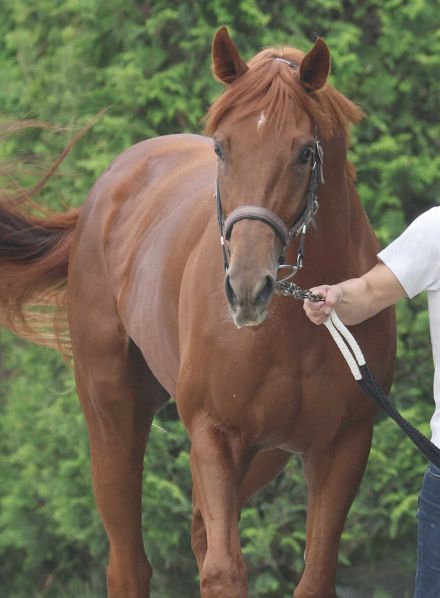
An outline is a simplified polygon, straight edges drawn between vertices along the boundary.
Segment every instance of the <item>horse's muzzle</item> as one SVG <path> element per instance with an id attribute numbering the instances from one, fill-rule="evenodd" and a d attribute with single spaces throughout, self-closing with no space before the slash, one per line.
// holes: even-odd
<path id="1" fill-rule="evenodd" d="M 253 280 L 244 280 L 243 277 L 235 277 L 227 272 L 225 279 L 225 293 L 234 322 L 238 328 L 246 326 L 255 326 L 263 322 L 267 314 L 267 308 L 275 290 L 275 283 L 274 278 L 270 275 L 264 276 L 257 281 Z"/>

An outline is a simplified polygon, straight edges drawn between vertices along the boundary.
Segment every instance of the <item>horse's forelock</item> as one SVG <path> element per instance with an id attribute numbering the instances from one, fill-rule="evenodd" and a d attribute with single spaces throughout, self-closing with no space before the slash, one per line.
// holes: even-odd
<path id="1" fill-rule="evenodd" d="M 272 125 L 278 133 L 284 130 L 298 111 L 305 112 L 313 122 L 317 124 L 322 139 L 328 139 L 334 136 L 343 134 L 348 142 L 350 124 L 359 121 L 363 115 L 360 109 L 352 102 L 328 84 L 320 91 L 309 93 L 304 89 L 299 80 L 299 71 L 284 61 L 290 61 L 299 66 L 304 56 L 304 52 L 291 48 L 268 48 L 253 57 L 248 63 L 249 69 L 244 75 L 226 89 L 224 93 L 213 104 L 207 114 L 205 130 L 206 134 L 211 135 L 215 132 L 223 118 L 228 114 L 236 122 L 248 116 L 264 111 L 266 119 L 265 126 Z M 280 57 L 285 60 L 275 60 Z"/>

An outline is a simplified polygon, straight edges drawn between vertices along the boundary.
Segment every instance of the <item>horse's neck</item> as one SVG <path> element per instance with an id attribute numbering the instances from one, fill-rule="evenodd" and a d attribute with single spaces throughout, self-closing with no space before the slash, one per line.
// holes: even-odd
<path id="1" fill-rule="evenodd" d="M 373 233 L 359 199 L 345 159 L 345 147 L 338 146 L 333 153 L 331 147 L 327 148 L 326 155 L 331 158 L 327 160 L 325 172 L 325 182 L 319 189 L 319 210 L 317 214 L 318 230 L 313 232 L 313 243 L 309 243 L 310 251 L 306 257 L 307 262 L 312 261 L 314 265 L 314 270 L 322 274 L 326 280 L 329 277 L 334 280 L 356 275 L 371 266 L 375 257 L 377 247 Z"/>

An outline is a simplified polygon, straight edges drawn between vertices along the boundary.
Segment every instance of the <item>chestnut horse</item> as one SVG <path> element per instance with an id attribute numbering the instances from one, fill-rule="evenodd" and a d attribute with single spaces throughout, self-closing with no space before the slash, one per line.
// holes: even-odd
<path id="1" fill-rule="evenodd" d="M 111 598 L 144 598 L 150 595 L 151 568 L 145 554 L 141 532 L 141 485 L 144 451 L 153 416 L 172 394 L 190 438 L 193 503 L 192 545 L 200 572 L 202 598 L 244 598 L 248 595 L 246 569 L 241 550 L 237 523 L 243 502 L 282 471 L 292 452 L 302 456 L 308 489 L 307 533 L 304 571 L 294 598 L 334 597 L 338 548 L 343 525 L 364 471 L 370 449 L 375 408 L 358 390 L 336 347 L 323 328 L 313 326 L 304 315 L 300 301 L 275 294 L 280 261 L 296 262 L 300 240 L 293 234 L 312 220 L 315 207 L 304 212 L 320 143 L 325 153 L 324 182 L 319 188 L 318 230 L 307 233 L 305 262 L 296 279 L 302 287 L 359 276 L 375 264 L 378 245 L 354 189 L 354 172 L 346 157 L 349 125 L 362 117 L 358 108 L 327 83 L 331 60 L 326 44 L 319 38 L 308 54 L 289 48 L 263 50 L 246 65 L 225 28 L 221 28 L 213 41 L 213 72 L 227 87 L 208 112 L 206 131 L 212 138 L 189 134 L 160 137 L 137 144 L 120 155 L 96 183 L 82 209 L 41 219 L 25 215 L 8 203 L 1 208 L 0 279 L 3 321 L 12 326 L 27 315 L 26 306 L 65 297 L 77 386 L 90 437 L 94 494 L 109 540 L 108 591 Z M 354 330 L 381 385 L 389 389 L 394 361 L 394 318 L 388 309 Z M 224 241 L 225 275 L 219 238 Z"/>

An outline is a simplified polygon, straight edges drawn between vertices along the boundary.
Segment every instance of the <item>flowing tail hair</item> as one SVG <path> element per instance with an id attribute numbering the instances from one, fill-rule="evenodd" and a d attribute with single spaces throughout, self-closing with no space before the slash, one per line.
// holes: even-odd
<path id="1" fill-rule="evenodd" d="M 80 210 L 72 209 L 63 213 L 55 213 L 40 217 L 33 215 L 28 208 L 32 206 L 32 196 L 39 192 L 50 179 L 73 146 L 95 122 L 96 118 L 75 135 L 43 178 L 29 191 L 13 198 L 4 193 L 6 197 L 0 200 L 0 326 L 4 326 L 19 336 L 31 341 L 60 350 L 67 357 L 70 353 L 70 341 L 66 309 L 66 288 L 70 249 Z"/>

